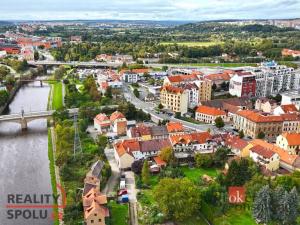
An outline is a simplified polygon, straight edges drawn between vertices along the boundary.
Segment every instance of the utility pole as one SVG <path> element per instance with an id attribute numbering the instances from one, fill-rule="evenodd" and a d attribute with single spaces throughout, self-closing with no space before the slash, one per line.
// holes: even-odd
<path id="1" fill-rule="evenodd" d="M 79 133 L 77 119 L 77 115 L 74 115 L 74 145 L 73 150 L 74 158 L 77 152 L 78 154 L 78 152 L 82 153 L 82 149 L 81 144 Z"/>

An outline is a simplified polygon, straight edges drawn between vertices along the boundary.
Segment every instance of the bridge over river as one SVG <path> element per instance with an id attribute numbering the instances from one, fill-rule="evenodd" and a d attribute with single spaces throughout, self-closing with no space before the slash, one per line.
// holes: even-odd
<path id="1" fill-rule="evenodd" d="M 42 111 L 30 112 L 26 113 L 23 111 L 19 114 L 1 115 L 0 118 L 0 123 L 3 122 L 13 122 L 18 123 L 20 124 L 22 129 L 27 129 L 27 125 L 30 121 L 52 117 L 53 115 L 56 111 L 54 110 L 49 110 L 47 111 Z M 73 116 L 78 114 L 79 109 L 77 108 L 73 108 L 71 109 L 67 109 L 69 113 L 70 116 Z"/>

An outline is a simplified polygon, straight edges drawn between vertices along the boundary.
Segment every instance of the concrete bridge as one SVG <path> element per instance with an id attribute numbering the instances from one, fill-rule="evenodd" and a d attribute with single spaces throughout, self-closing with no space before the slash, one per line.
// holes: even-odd
<path id="1" fill-rule="evenodd" d="M 31 112 L 25 113 L 23 110 L 20 114 L 2 115 L 0 117 L 0 122 L 10 122 L 19 123 L 21 126 L 22 130 L 24 130 L 28 128 L 27 124 L 31 121 L 39 119 L 43 119 L 48 118 L 53 116 L 53 114 L 57 111 L 53 110 L 50 110 L 48 111 Z M 71 109 L 67 109 L 69 113 L 70 116 L 73 116 L 78 114 L 79 109 L 77 108 L 73 108 Z"/>

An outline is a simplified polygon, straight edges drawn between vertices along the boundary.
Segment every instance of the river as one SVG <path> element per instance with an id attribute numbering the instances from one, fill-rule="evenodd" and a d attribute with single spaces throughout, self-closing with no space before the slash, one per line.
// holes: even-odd
<path id="1" fill-rule="evenodd" d="M 16 196 L 18 193 L 23 198 L 22 202 L 29 204 L 29 201 L 24 202 L 24 198 L 28 195 L 32 198 L 35 193 L 37 197 L 46 194 L 52 194 L 50 175 L 49 171 L 47 127 L 46 118 L 29 122 L 27 131 L 21 131 L 20 125 L 16 123 L 0 123 L 0 202 L 1 208 L 0 221 L 0 225 L 48 225 L 53 224 L 51 217 L 52 210 L 47 208 L 47 218 L 43 219 L 39 218 L 39 214 L 42 209 L 13 209 L 9 213 L 7 208 L 8 200 L 8 195 Z M 50 87 L 47 85 L 40 87 L 40 82 L 33 82 L 21 87 L 9 107 L 7 114 L 20 113 L 23 107 L 25 112 L 46 110 Z M 16 219 L 15 213 L 22 212 L 22 214 Z M 36 213 L 37 218 L 33 218 L 33 213 Z M 9 219 L 13 213 L 14 217 Z"/>

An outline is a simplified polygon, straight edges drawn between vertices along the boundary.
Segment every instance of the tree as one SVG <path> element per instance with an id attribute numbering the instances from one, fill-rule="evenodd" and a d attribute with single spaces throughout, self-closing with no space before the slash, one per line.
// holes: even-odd
<path id="1" fill-rule="evenodd" d="M 137 160 L 133 162 L 131 166 L 131 170 L 136 174 L 140 174 L 142 171 L 143 166 L 144 162 L 144 160 Z"/>
<path id="2" fill-rule="evenodd" d="M 198 168 L 205 167 L 203 168 L 208 168 L 212 166 L 213 164 L 213 159 L 211 154 L 206 154 L 196 153 L 194 157 L 196 165 Z"/>
<path id="3" fill-rule="evenodd" d="M 250 199 L 254 200 L 255 197 L 259 190 L 264 186 L 269 184 L 269 182 L 264 176 L 257 174 L 253 176 L 251 180 L 250 180 L 245 184 L 247 195 Z"/>
<path id="4" fill-rule="evenodd" d="M 161 150 L 159 154 L 159 157 L 164 161 L 168 163 L 174 162 L 175 159 L 173 149 L 171 147 L 167 147 L 162 149 Z"/>
<path id="5" fill-rule="evenodd" d="M 215 125 L 217 128 L 221 128 L 225 126 L 225 124 L 222 118 L 221 117 L 217 117 L 215 120 Z"/>
<path id="6" fill-rule="evenodd" d="M 164 108 L 162 104 L 161 103 L 158 105 L 158 109 L 160 109 L 160 110 Z"/>
<path id="7" fill-rule="evenodd" d="M 112 98 L 112 89 L 110 85 L 106 90 L 105 95 L 107 98 Z"/>
<path id="8" fill-rule="evenodd" d="M 271 193 L 270 189 L 268 185 L 267 185 L 260 189 L 255 198 L 253 205 L 253 213 L 252 211 L 253 216 L 258 223 L 266 223 L 270 222 L 271 218 Z"/>
<path id="9" fill-rule="evenodd" d="M 106 135 L 99 135 L 98 138 L 97 142 L 98 146 L 102 148 L 102 149 L 106 149 L 104 148 L 106 147 L 108 143 L 108 139 Z"/>
<path id="10" fill-rule="evenodd" d="M 181 117 L 181 113 L 180 112 L 176 112 L 175 114 L 175 118 L 180 119 Z"/>
<path id="11" fill-rule="evenodd" d="M 265 133 L 261 131 L 260 131 L 257 136 L 258 139 L 264 139 L 265 137 Z"/>
<path id="12" fill-rule="evenodd" d="M 258 172 L 258 169 L 255 163 L 249 159 L 243 158 L 239 159 L 241 160 L 233 160 L 230 164 L 227 174 L 225 178 L 225 184 L 228 186 L 243 186 L 247 181 L 251 180 L 251 179 L 256 172 Z"/>
<path id="13" fill-rule="evenodd" d="M 243 130 L 240 130 L 239 132 L 239 136 L 240 138 L 244 138 L 245 135 L 244 134 Z"/>
<path id="14" fill-rule="evenodd" d="M 217 87 L 218 86 L 214 83 L 213 82 L 212 89 L 214 91 L 216 91 Z"/>
<path id="15" fill-rule="evenodd" d="M 227 162 L 228 156 L 228 155 L 231 151 L 230 149 L 221 147 L 222 148 L 218 148 L 214 155 L 214 162 L 215 166 L 220 168 L 223 167 L 224 167 L 226 160 Z"/>
<path id="16" fill-rule="evenodd" d="M 143 165 L 142 172 L 142 181 L 144 185 L 149 185 L 150 177 L 149 165 L 148 160 L 145 160 Z"/>
<path id="17" fill-rule="evenodd" d="M 38 51 L 34 51 L 34 59 L 35 61 L 39 60 L 39 52 Z"/>
<path id="18" fill-rule="evenodd" d="M 200 201 L 199 191 L 195 184 L 190 180 L 185 178 L 181 179 L 176 179 L 167 178 L 160 180 L 159 184 L 155 187 L 153 192 L 154 194 L 154 198 L 164 214 L 168 219 L 174 219 L 180 221 L 192 216 L 199 209 Z"/>
<path id="19" fill-rule="evenodd" d="M 136 97 L 139 98 L 140 94 L 137 88 L 136 89 L 135 87 L 133 92 Z"/>
<path id="20" fill-rule="evenodd" d="M 9 93 L 5 90 L 1 90 L 0 93 L 0 107 L 7 103 L 7 102 L 9 98 Z"/>

